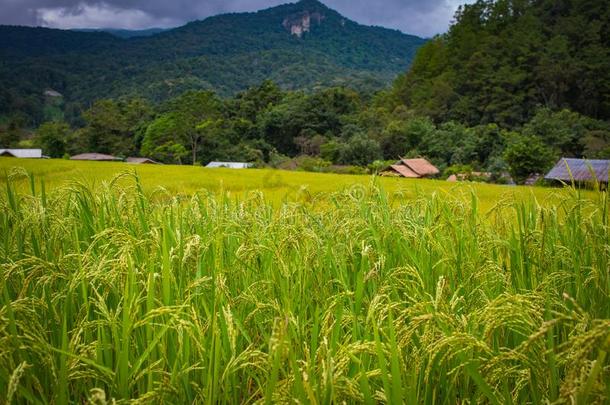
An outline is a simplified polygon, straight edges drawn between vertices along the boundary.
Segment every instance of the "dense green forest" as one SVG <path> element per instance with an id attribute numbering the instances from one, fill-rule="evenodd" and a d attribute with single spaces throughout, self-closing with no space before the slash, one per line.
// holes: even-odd
<path id="1" fill-rule="evenodd" d="M 454 24 L 447 34 L 435 38 L 420 49 L 410 70 L 398 77 L 391 88 L 373 93 L 348 84 L 306 90 L 288 90 L 281 81 L 265 80 L 229 98 L 223 92 L 201 89 L 182 92 L 174 97 L 146 98 L 129 93 L 123 97 L 98 99 L 81 112 L 73 112 L 56 97 L 48 96 L 45 105 L 46 114 L 55 117 L 41 125 L 31 139 L 13 120 L 3 126 L 0 143 L 7 146 L 40 145 L 49 156 L 57 157 L 82 152 L 100 152 L 123 156 L 147 156 L 165 163 L 204 164 L 211 160 L 248 161 L 275 167 L 352 172 L 373 171 L 399 156 L 425 156 L 446 172 L 488 171 L 496 182 L 507 172 L 519 183 L 532 174 L 545 172 L 560 156 L 596 158 L 610 158 L 610 60 L 608 4 L 586 0 L 550 1 L 499 0 L 478 2 L 460 8 Z M 323 69 L 324 63 L 313 62 L 316 69 Z M 101 47 L 108 38 L 100 36 Z"/>
<path id="2" fill-rule="evenodd" d="M 432 117 L 436 121 L 458 120 L 472 125 L 492 122 L 507 127 L 522 125 L 533 117 L 539 105 L 553 110 L 567 108 L 593 118 L 610 120 L 610 9 L 608 1 L 590 0 L 511 0 L 507 1 L 480 1 L 461 8 L 456 15 L 456 22 L 447 34 L 436 38 L 421 49 L 410 71 L 398 80 L 395 90 L 398 104 L 405 104 L 422 114 Z"/>
<path id="3" fill-rule="evenodd" d="M 103 32 L 82 32 L 23 27 L 0 27 L 0 115 L 18 117 L 27 124 L 36 125 L 46 120 L 44 90 L 51 89 L 63 94 L 67 121 L 76 124 L 80 109 L 101 98 L 140 97 L 155 102 L 161 102 L 190 90 L 212 90 L 225 98 L 268 79 L 273 80 L 284 89 L 313 89 L 347 84 L 368 91 L 376 91 L 391 83 L 396 76 L 407 68 L 424 39 L 384 28 L 363 26 L 347 19 L 315 0 L 304 0 L 297 3 L 284 5 L 253 13 L 225 14 L 146 37 L 122 38 Z M 292 28 L 303 26 L 301 36 L 292 33 Z"/>

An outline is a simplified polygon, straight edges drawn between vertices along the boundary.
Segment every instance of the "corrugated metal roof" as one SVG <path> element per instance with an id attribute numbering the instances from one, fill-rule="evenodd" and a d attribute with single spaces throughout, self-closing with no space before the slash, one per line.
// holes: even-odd
<path id="1" fill-rule="evenodd" d="M 19 158 L 42 158 L 42 149 L 0 149 L 0 156 L 7 156 Z"/>
<path id="2" fill-rule="evenodd" d="M 223 168 L 240 169 L 244 169 L 248 168 L 252 166 L 252 164 L 243 162 L 211 162 L 205 167 L 208 168 Z"/>
<path id="3" fill-rule="evenodd" d="M 427 160 L 422 158 L 418 158 L 416 159 L 401 159 L 401 162 L 407 166 L 413 171 L 421 176 L 435 175 L 439 173 L 439 170 Z"/>
<path id="4" fill-rule="evenodd" d="M 554 180 L 559 180 L 569 182 L 573 180 L 578 181 L 592 181 L 596 180 L 602 182 L 608 182 L 608 174 L 610 170 L 610 160 L 595 160 L 566 158 L 562 158 L 555 166 L 545 177 L 545 179 Z"/>
<path id="5" fill-rule="evenodd" d="M 77 160 L 98 161 L 113 161 L 120 160 L 119 158 L 109 155 L 98 153 L 85 153 L 77 155 L 71 157 L 70 159 L 73 160 Z"/>
<path id="6" fill-rule="evenodd" d="M 396 164 L 398 165 L 391 165 L 390 167 L 405 178 L 417 178 L 422 177 L 413 171 L 408 167 L 404 165 L 400 165 Z"/>

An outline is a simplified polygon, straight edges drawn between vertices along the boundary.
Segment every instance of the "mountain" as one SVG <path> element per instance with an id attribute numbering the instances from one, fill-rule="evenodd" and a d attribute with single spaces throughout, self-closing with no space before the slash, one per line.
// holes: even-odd
<path id="1" fill-rule="evenodd" d="M 117 29 L 107 28 L 102 28 L 98 29 L 72 29 L 72 31 L 85 32 L 105 32 L 124 39 L 132 38 L 137 37 L 146 37 L 158 34 L 167 30 L 162 28 L 153 28 L 138 30 Z"/>
<path id="2" fill-rule="evenodd" d="M 270 78 L 286 89 L 304 89 L 340 85 L 378 90 L 389 83 L 409 66 L 418 48 L 425 43 L 425 39 L 384 28 L 364 26 L 348 19 L 316 0 L 303 0 L 252 13 L 238 13 L 219 15 L 146 37 L 121 38 L 106 32 L 79 32 L 37 28 L 0 26 L 0 115 L 18 111 L 25 112 L 33 124 L 44 120 L 44 91 L 51 89 L 62 94 L 67 108 L 74 109 L 100 98 L 135 96 L 161 101 L 190 89 L 211 89 L 226 97 Z"/>

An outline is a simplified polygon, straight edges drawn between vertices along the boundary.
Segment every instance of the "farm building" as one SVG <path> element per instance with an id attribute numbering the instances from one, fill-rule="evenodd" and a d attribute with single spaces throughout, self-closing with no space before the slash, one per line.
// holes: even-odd
<path id="1" fill-rule="evenodd" d="M 28 158 L 37 158 L 39 159 L 43 157 L 41 149 L 0 149 L 0 157 Z"/>
<path id="2" fill-rule="evenodd" d="M 236 162 L 211 162 L 205 167 L 208 168 L 223 168 L 240 169 L 244 169 L 252 167 L 252 163 Z"/>
<path id="3" fill-rule="evenodd" d="M 128 157 L 125 161 L 125 162 L 135 164 L 160 164 L 160 163 L 149 158 L 135 157 Z"/>
<path id="4" fill-rule="evenodd" d="M 438 169 L 428 161 L 422 158 L 417 158 L 415 159 L 402 159 L 395 164 L 390 166 L 380 173 L 383 176 L 394 177 L 417 178 L 431 177 L 441 173 Z"/>
<path id="5" fill-rule="evenodd" d="M 562 158 L 555 166 L 544 178 L 548 180 L 554 180 L 566 182 L 585 182 L 596 181 L 602 183 L 608 183 L 608 174 L 610 170 L 610 160 L 595 160 L 568 158 Z"/>
<path id="6" fill-rule="evenodd" d="M 121 159 L 113 156 L 99 153 L 84 153 L 82 154 L 76 155 L 71 157 L 70 160 L 95 161 L 120 161 Z"/>

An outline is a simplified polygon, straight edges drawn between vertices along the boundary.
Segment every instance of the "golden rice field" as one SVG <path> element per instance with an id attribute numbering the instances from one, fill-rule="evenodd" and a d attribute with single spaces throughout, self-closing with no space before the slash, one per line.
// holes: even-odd
<path id="1" fill-rule="evenodd" d="M 120 403 L 241 403 L 610 404 L 610 228 L 608 195 L 604 192 L 482 185 L 256 170 L 235 171 L 165 166 L 133 167 L 118 163 L 80 163 L 65 161 L 18 161 L 0 159 L 0 397 L 9 404 Z"/>
<path id="2" fill-rule="evenodd" d="M 200 167 L 164 165 L 132 165 L 120 162 L 91 162 L 60 160 L 40 160 L 0 158 L 0 184 L 5 183 L 6 174 L 16 167 L 24 169 L 35 176 L 38 181 L 43 180 L 47 189 L 63 186 L 74 182 L 78 182 L 94 189 L 98 187 L 104 182 L 108 183 L 120 174 L 127 172 L 132 173 L 136 172 L 146 193 L 171 196 L 190 196 L 197 192 L 227 193 L 233 198 L 242 199 L 251 191 L 261 191 L 266 200 L 277 205 L 283 202 L 307 202 L 314 205 L 323 204 L 334 193 L 362 187 L 368 187 L 372 181 L 372 175 L 345 175 L 253 169 L 244 170 L 224 169 L 208 169 Z M 516 199 L 527 199 L 534 196 L 540 204 L 559 203 L 563 197 L 556 189 L 533 187 L 522 187 L 491 185 L 479 183 L 453 183 L 437 180 L 378 178 L 375 183 L 389 194 L 391 199 L 398 200 L 413 198 L 417 196 L 437 194 L 440 198 L 457 199 L 470 198 L 470 194 L 474 191 L 478 197 L 480 212 L 487 212 L 499 202 Z"/>

